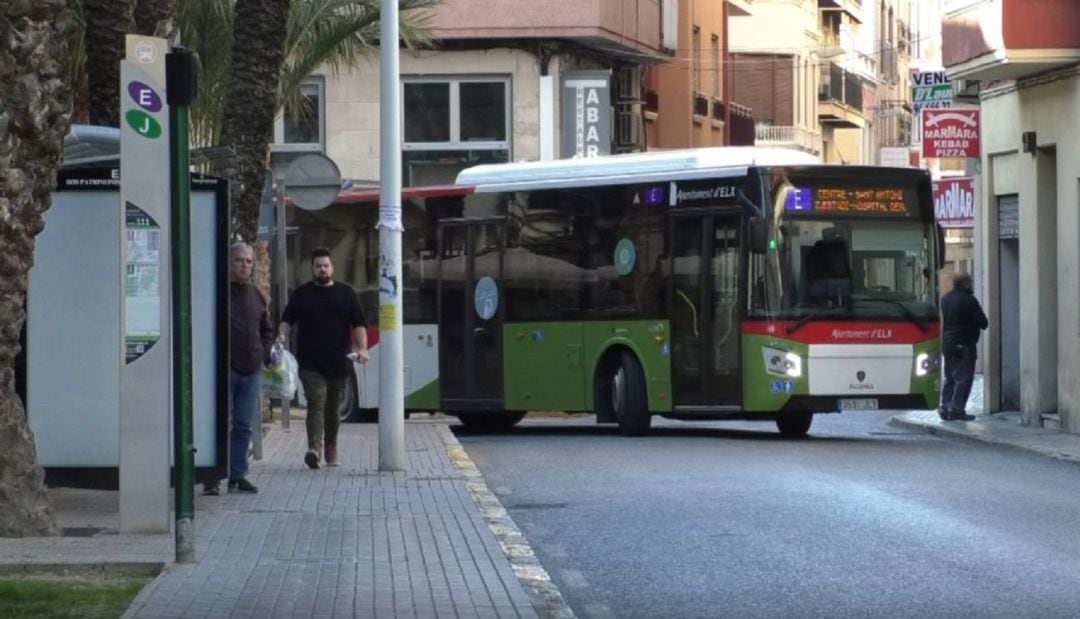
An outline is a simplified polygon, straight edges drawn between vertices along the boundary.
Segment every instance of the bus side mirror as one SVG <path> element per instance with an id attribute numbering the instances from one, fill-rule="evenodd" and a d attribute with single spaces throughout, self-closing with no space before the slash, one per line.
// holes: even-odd
<path id="1" fill-rule="evenodd" d="M 758 216 L 753 216 L 749 218 L 749 246 L 752 253 L 762 254 L 767 251 L 768 243 L 768 227 L 765 219 Z"/>
<path id="2" fill-rule="evenodd" d="M 943 227 L 939 224 L 935 224 L 936 228 L 936 232 L 937 252 L 939 259 L 937 266 L 938 271 L 943 268 L 946 260 L 946 251 L 945 232 Z"/>

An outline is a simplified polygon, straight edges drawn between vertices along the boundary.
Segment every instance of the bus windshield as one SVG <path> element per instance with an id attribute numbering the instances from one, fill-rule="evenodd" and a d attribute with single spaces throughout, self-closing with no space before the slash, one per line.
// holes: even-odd
<path id="1" fill-rule="evenodd" d="M 938 319 L 934 251 L 935 228 L 923 213 L 915 186 L 895 184 L 869 185 L 865 179 L 856 184 L 847 179 L 830 178 L 785 182 L 773 195 L 775 225 L 769 252 L 759 265 L 758 286 L 765 289 L 755 291 L 753 308 L 773 319 L 803 321 L 814 320 L 886 320 L 911 321 L 925 329 L 928 323 Z"/>

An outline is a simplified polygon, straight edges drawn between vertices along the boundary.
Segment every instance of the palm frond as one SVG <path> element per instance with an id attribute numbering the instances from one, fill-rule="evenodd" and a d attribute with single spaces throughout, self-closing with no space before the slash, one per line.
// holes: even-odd
<path id="1" fill-rule="evenodd" d="M 231 0 L 186 0 L 177 4 L 177 23 L 182 44 L 198 54 L 200 65 L 199 95 L 191 110 L 191 140 L 194 146 L 209 146 L 219 143 L 220 139 L 224 100 L 230 75 L 233 34 L 233 9 Z"/>
<path id="2" fill-rule="evenodd" d="M 286 58 L 279 90 L 282 106 L 294 110 L 303 111 L 306 104 L 300 89 L 302 81 L 320 69 L 325 69 L 336 75 L 371 57 L 379 50 L 381 0 L 294 0 L 290 14 L 289 31 L 286 42 Z M 399 0 L 399 30 L 402 41 L 410 48 L 433 46 L 433 41 L 429 32 L 430 14 L 422 9 L 437 5 L 440 0 Z"/>
<path id="3" fill-rule="evenodd" d="M 325 69 L 336 75 L 375 55 L 379 49 L 381 0 L 291 0 L 285 49 L 286 59 L 282 69 L 277 109 L 289 108 L 303 113 L 307 105 L 301 89 L 303 81 L 318 71 Z M 183 0 L 177 3 L 177 23 L 182 44 L 198 54 L 201 65 L 199 95 L 191 110 L 191 138 L 193 146 L 207 146 L 219 143 L 225 97 L 230 77 L 233 39 L 233 0 Z M 429 47 L 436 44 L 430 35 L 431 14 L 425 10 L 438 4 L 443 0 L 399 0 L 399 29 L 402 42 L 411 49 Z"/>

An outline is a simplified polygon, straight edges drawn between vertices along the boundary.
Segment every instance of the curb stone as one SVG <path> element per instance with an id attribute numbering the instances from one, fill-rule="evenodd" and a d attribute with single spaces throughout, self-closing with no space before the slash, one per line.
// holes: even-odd
<path id="1" fill-rule="evenodd" d="M 1080 464 L 1080 458 L 1073 454 L 1060 452 L 1052 449 L 1021 444 L 982 433 L 965 432 L 959 428 L 954 429 L 931 423 L 924 423 L 902 415 L 894 417 L 888 422 L 890 426 L 928 433 L 933 435 L 958 439 L 968 442 L 986 444 L 1034 454 L 1073 464 Z"/>
<path id="2" fill-rule="evenodd" d="M 152 579 L 164 572 L 166 565 L 162 562 L 122 562 L 118 563 L 86 563 L 82 564 L 62 563 L 34 563 L 4 564 L 0 565 L 0 576 L 48 576 L 52 577 L 69 576 L 147 577 Z"/>
<path id="3" fill-rule="evenodd" d="M 454 465 L 465 477 L 467 490 L 477 505 L 488 527 L 495 536 L 515 575 L 533 601 L 534 606 L 542 616 L 551 619 L 575 619 L 575 615 L 544 568 L 540 564 L 527 541 L 498 499 L 489 489 L 484 478 L 449 428 L 444 426 L 444 442 L 447 453 Z"/>

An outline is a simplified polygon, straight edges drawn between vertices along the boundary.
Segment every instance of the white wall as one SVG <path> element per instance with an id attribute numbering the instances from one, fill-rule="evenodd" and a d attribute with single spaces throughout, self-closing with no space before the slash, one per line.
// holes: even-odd
<path id="1" fill-rule="evenodd" d="M 511 78 L 512 126 L 511 160 L 537 159 L 539 155 L 539 115 L 538 102 L 540 66 L 535 56 L 524 51 L 503 49 L 471 51 L 425 51 L 416 53 L 402 52 L 400 61 L 402 76 L 423 75 L 435 76 L 452 75 L 502 76 Z M 377 180 L 379 171 L 379 59 L 377 55 L 359 67 L 335 77 L 328 73 L 325 78 L 326 154 L 336 162 L 345 178 Z"/>
<path id="2" fill-rule="evenodd" d="M 987 207 L 996 187 L 1013 178 L 1021 196 L 1021 241 L 1034 238 L 1024 232 L 1024 206 L 1036 193 L 1036 170 L 1033 155 L 1021 152 L 1015 157 L 1000 156 L 1019 151 L 1023 131 L 1036 131 L 1039 147 L 1056 146 L 1056 279 L 1044 282 L 1040 273 L 1021 267 L 1021 294 L 1040 286 L 1055 286 L 1057 291 L 1056 309 L 1035 315 L 1021 313 L 1022 324 L 1039 324 L 1056 314 L 1056 367 L 1046 369 L 1056 373 L 1058 411 L 1065 429 L 1080 433 L 1080 310 L 1080 153 L 1080 136 L 1076 131 L 1077 115 L 1080 111 L 1080 69 L 1038 83 L 985 93 L 982 105 L 982 144 L 984 169 L 990 170 L 985 182 L 977 229 L 983 235 L 996 234 L 996 226 L 985 220 L 997 215 L 995 210 Z M 996 274 L 997 256 L 988 255 L 986 274 L 991 294 L 996 294 Z M 1045 353 L 1038 358 L 1029 353 L 1020 359 L 1026 373 L 1047 360 Z M 1038 242 L 1021 247 L 1021 261 L 1032 246 L 1038 252 Z M 983 243 L 988 254 L 996 253 L 997 242 Z M 994 355 L 993 346 L 986 346 L 986 356 Z M 987 306 L 997 305 L 995 299 L 987 299 Z M 1024 384 L 1022 389 L 1033 389 L 1034 385 Z M 1022 345 L 1022 350 L 1030 349 L 1030 345 Z"/>

